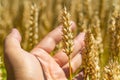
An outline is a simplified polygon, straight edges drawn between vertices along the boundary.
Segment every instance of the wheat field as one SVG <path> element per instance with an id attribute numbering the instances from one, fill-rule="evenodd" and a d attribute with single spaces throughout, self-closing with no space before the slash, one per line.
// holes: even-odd
<path id="1" fill-rule="evenodd" d="M 85 48 L 83 51 L 83 60 L 82 65 L 77 72 L 73 74 L 73 76 L 78 74 L 76 73 L 83 69 L 84 69 L 84 80 L 120 80 L 120 28 L 120 0 L 0 0 L 0 80 L 6 80 L 6 71 L 4 66 L 3 55 L 3 45 L 5 37 L 6 37 L 11 30 L 13 28 L 17 28 L 20 32 L 22 36 L 22 48 L 28 51 L 30 51 L 45 35 L 55 28 L 60 24 L 61 24 L 61 16 L 63 17 L 65 16 L 61 15 L 65 7 L 65 5 L 71 16 L 71 20 L 75 21 L 77 28 L 75 32 L 73 34 L 75 37 L 78 33 L 82 32 L 86 32 L 85 41 Z M 55 49 L 51 54 L 52 56 L 57 50 L 61 49 L 61 44 L 58 44 Z M 63 25 L 65 20 L 62 20 Z"/>

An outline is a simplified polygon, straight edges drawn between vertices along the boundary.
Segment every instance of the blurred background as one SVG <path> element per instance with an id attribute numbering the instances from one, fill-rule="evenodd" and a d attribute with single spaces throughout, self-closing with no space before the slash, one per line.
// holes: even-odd
<path id="1" fill-rule="evenodd" d="M 10 32 L 12 28 L 17 28 L 20 32 L 22 36 L 22 42 L 21 44 L 24 49 L 28 51 L 30 51 L 37 43 L 39 41 L 49 32 L 59 25 L 61 21 L 60 17 L 64 6 L 66 6 L 69 11 L 71 15 L 71 20 L 75 21 L 77 26 L 77 28 L 75 32 L 75 34 L 76 36 L 79 32 L 86 31 L 87 28 L 92 28 L 93 31 L 95 36 L 97 35 L 97 37 L 96 39 L 100 45 L 99 49 L 101 49 L 99 51 L 101 59 L 102 66 L 104 66 L 106 63 L 108 59 L 109 55 L 109 36 L 108 29 L 110 25 L 109 20 L 110 22 L 110 17 L 113 12 L 119 13 L 120 9 L 120 0 L 0 0 L 0 80 L 6 80 L 6 73 L 3 60 L 3 47 L 4 39 L 9 32 Z M 59 49 L 60 49 L 61 46 L 60 45 L 56 46 L 56 47 L 55 51 Z M 32 34 L 37 35 L 37 37 L 34 37 L 30 36 L 30 33 L 34 33 Z M 31 21 L 36 24 L 32 26 L 30 23 L 30 21 Z M 31 26 L 33 30 L 29 31 Z M 32 17 L 35 19 L 31 20 L 31 18 Z M 32 39 L 32 41 L 28 41 L 31 39 Z M 33 11 L 34 13 L 30 12 Z M 97 29 L 96 27 L 97 25 Z"/>

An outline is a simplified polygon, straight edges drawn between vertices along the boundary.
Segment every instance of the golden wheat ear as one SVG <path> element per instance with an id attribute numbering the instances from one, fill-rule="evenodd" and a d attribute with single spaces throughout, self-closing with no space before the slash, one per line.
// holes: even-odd
<path id="1" fill-rule="evenodd" d="M 64 7 L 63 14 L 62 13 L 62 18 L 63 30 L 62 28 L 63 34 L 63 43 L 64 51 L 67 55 L 69 60 L 69 68 L 70 76 L 70 80 L 72 80 L 72 73 L 71 60 L 70 54 L 73 52 L 73 34 L 70 28 L 71 25 L 70 20 L 70 15 L 67 11 L 66 7 Z"/>
<path id="2" fill-rule="evenodd" d="M 83 55 L 83 61 L 82 65 L 83 63 L 84 73 L 84 80 L 100 80 L 100 72 L 99 59 L 99 55 L 96 42 L 95 43 L 95 39 L 92 33 L 90 32 L 92 31 L 88 31 L 86 32 L 85 41 L 85 45 L 86 43 L 85 49 Z"/>
<path id="3" fill-rule="evenodd" d="M 116 9 L 116 7 L 110 16 L 109 30 L 108 28 L 108 30 L 110 35 L 109 36 L 110 43 L 108 44 L 110 44 L 109 48 L 110 52 L 109 51 L 110 54 L 108 63 L 104 68 L 103 73 L 104 71 L 103 79 L 106 80 L 120 80 L 120 70 L 119 57 L 120 53 L 119 55 L 120 51 L 120 46 L 119 48 L 120 40 L 120 36 L 119 38 L 120 34 L 120 30 L 119 32 L 120 26 L 119 28 L 120 22 L 120 18 L 119 20 L 120 16 L 119 17 L 120 13 Z"/>
<path id="4" fill-rule="evenodd" d="M 38 42 L 38 8 L 36 4 L 34 3 L 32 3 L 31 6 L 31 13 L 30 17 L 29 28 L 28 27 L 29 31 L 29 40 L 28 43 L 29 41 L 28 48 L 30 51 Z"/>

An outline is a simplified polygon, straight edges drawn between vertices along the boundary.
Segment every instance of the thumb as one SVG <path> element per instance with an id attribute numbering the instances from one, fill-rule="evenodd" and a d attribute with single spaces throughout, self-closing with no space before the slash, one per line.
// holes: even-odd
<path id="1" fill-rule="evenodd" d="M 4 47 L 4 51 L 6 56 L 7 54 L 7 57 L 11 57 L 11 59 L 14 54 L 14 56 L 19 54 L 16 54 L 21 51 L 21 45 L 20 47 L 21 38 L 20 34 L 17 29 L 12 29 L 11 33 L 5 38 Z"/>

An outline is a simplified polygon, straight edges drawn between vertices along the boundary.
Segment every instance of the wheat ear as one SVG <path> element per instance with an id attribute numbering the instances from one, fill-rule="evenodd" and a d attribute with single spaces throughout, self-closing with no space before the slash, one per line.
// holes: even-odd
<path id="1" fill-rule="evenodd" d="M 87 31 L 86 33 L 85 44 L 86 44 L 85 49 L 83 55 L 83 61 L 84 75 L 84 80 L 100 80 L 100 72 L 99 59 L 99 55 L 97 45 L 94 38 L 93 33 L 92 35 L 91 31 Z"/>
<path id="2" fill-rule="evenodd" d="M 65 7 L 63 13 L 62 17 L 63 31 L 63 41 L 64 45 L 63 43 L 64 51 L 67 55 L 69 60 L 69 68 L 70 76 L 70 80 L 72 80 L 72 73 L 71 60 L 70 54 L 73 52 L 73 34 L 70 28 L 71 25 L 70 20 L 70 14 L 68 13 L 66 8 Z"/>
<path id="3" fill-rule="evenodd" d="M 95 39 L 95 41 L 98 46 L 98 51 L 101 53 L 103 53 L 104 49 L 103 51 L 103 45 L 102 40 L 103 42 L 102 35 L 100 25 L 100 19 L 98 13 L 98 11 L 96 11 L 93 16 L 93 19 L 90 21 L 92 21 L 91 25 L 93 25 L 91 27 L 93 28 L 93 32 Z"/>
<path id="4" fill-rule="evenodd" d="M 30 51 L 38 42 L 38 9 L 36 4 L 34 2 L 31 6 L 31 11 L 30 20 L 29 33 L 29 47 L 28 45 Z"/>
<path id="5" fill-rule="evenodd" d="M 119 20 L 120 16 L 120 12 L 119 14 L 118 10 L 116 10 L 116 7 L 112 14 L 110 20 L 110 21 L 109 25 L 110 23 L 109 28 L 109 34 L 111 34 L 110 37 L 110 48 L 111 52 L 110 50 L 111 56 L 111 57 L 115 62 L 115 60 L 119 60 L 120 52 L 120 26 L 119 28 L 120 24 L 120 18 Z"/>
<path id="6" fill-rule="evenodd" d="M 118 62 L 119 61 L 116 61 L 110 60 L 108 65 L 104 67 L 104 73 L 103 80 L 120 80 L 120 66 Z"/>
<path id="7" fill-rule="evenodd" d="M 118 14 L 117 10 L 114 10 L 111 16 L 110 15 L 111 19 L 110 17 L 109 29 L 107 30 L 109 30 L 110 38 L 109 37 L 110 41 L 110 54 L 111 54 L 109 59 L 109 63 L 104 67 L 104 74 L 106 75 L 103 76 L 103 80 L 120 80 L 120 65 L 118 61 L 119 60 L 120 46 L 119 47 L 120 43 L 120 40 L 119 35 L 120 37 L 120 33 L 119 28 L 120 30 L 119 25 L 120 25 L 119 20 L 120 22 L 119 16 L 119 12 Z"/>

